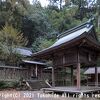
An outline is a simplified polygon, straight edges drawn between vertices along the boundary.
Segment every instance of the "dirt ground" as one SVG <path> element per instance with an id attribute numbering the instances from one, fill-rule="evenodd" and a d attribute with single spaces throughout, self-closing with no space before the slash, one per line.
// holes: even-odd
<path id="1" fill-rule="evenodd" d="M 69 95 L 63 96 L 65 95 L 61 95 L 53 94 L 44 93 L 41 91 L 18 91 L 12 90 L 14 91 L 9 90 L 11 91 L 8 90 L 6 91 L 0 91 L 0 100 L 100 100 L 100 99 L 87 97 L 88 98 L 79 98 L 69 97 Z"/>

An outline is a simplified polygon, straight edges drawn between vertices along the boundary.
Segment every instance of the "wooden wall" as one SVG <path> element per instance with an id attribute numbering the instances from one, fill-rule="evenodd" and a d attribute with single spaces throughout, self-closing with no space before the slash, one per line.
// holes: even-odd
<path id="1" fill-rule="evenodd" d="M 98 57 L 97 54 L 98 53 L 94 50 L 90 50 L 89 48 L 83 47 L 77 48 L 79 47 L 74 47 L 69 49 L 63 50 L 58 52 L 53 55 L 54 56 L 53 59 L 53 65 L 56 67 L 61 67 L 66 66 L 64 67 L 76 64 L 78 59 L 77 60 L 78 54 L 79 52 L 79 59 L 80 63 L 86 65 L 87 66 L 91 65 L 95 65 Z"/>
<path id="2" fill-rule="evenodd" d="M 35 67 L 33 66 L 29 66 L 31 65 L 24 67 L 26 68 L 21 67 L 23 68 L 18 67 L 20 68 L 16 67 L 18 68 L 14 67 L 16 68 L 13 67 L 13 68 L 9 66 L 10 67 L 4 66 L 5 67 L 1 66 L 0 67 L 0 81 L 17 81 L 21 79 L 22 78 L 26 80 L 35 80 L 33 79 L 44 80 L 49 79 L 51 76 L 51 74 L 45 73 L 43 71 L 43 67 L 38 66 L 37 72 L 37 76 L 35 79 Z M 32 78 L 33 75 L 34 78 Z"/>
<path id="3" fill-rule="evenodd" d="M 98 56 L 96 51 L 94 50 L 95 51 L 84 48 L 81 48 L 79 52 L 80 56 L 80 62 L 83 63 L 88 66 L 88 65 L 92 66 L 90 65 L 96 65 Z"/>
<path id="4" fill-rule="evenodd" d="M 16 68 L 12 68 L 4 67 L 0 67 L 0 80 L 8 81 L 12 81 L 16 80 L 16 81 L 21 79 L 22 78 L 27 79 L 29 75 L 28 76 L 28 72 L 27 69 L 22 69 L 18 68 L 20 69 Z"/>
<path id="5" fill-rule="evenodd" d="M 53 64 L 55 67 L 59 67 L 72 65 L 77 62 L 77 49 L 75 48 L 71 48 L 71 49 L 60 51 L 56 54 L 54 55 L 53 60 Z"/>

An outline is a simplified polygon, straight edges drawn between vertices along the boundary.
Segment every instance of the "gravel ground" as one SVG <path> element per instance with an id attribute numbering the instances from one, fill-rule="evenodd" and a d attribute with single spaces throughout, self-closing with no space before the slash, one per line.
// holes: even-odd
<path id="1" fill-rule="evenodd" d="M 0 100 L 100 100 L 100 99 L 92 98 L 81 98 L 83 99 L 79 98 L 68 97 L 68 94 L 65 98 L 63 95 L 61 96 L 53 94 L 46 94 L 48 93 L 45 94 L 41 91 L 14 91 L 16 90 L 11 91 L 7 90 L 9 91 L 0 91 Z"/>

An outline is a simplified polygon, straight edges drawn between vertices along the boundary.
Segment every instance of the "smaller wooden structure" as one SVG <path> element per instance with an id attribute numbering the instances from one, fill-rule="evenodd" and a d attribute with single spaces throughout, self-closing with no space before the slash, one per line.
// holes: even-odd
<path id="1" fill-rule="evenodd" d="M 27 70 L 27 74 L 26 72 L 27 76 L 27 80 L 33 80 L 37 79 L 40 80 L 44 80 L 45 79 L 43 71 L 45 67 L 46 69 L 46 66 L 47 68 L 46 63 L 44 63 L 37 61 L 21 60 L 23 61 L 20 63 L 20 67 L 28 69 Z"/>
<path id="2" fill-rule="evenodd" d="M 87 69 L 84 73 L 87 77 L 87 85 L 90 86 L 95 86 L 95 67 L 91 67 Z M 98 86 L 100 86 L 100 67 L 97 67 L 98 79 Z"/>
<path id="3" fill-rule="evenodd" d="M 0 81 L 17 81 L 21 79 L 22 78 L 26 80 L 32 80 L 39 79 L 43 80 L 43 75 L 44 77 L 43 73 L 43 69 L 47 66 L 46 65 L 45 63 L 38 62 L 36 61 L 22 60 L 23 61 L 19 64 L 21 65 L 17 67 L 15 66 L 6 66 L 4 65 L 0 66 Z"/>

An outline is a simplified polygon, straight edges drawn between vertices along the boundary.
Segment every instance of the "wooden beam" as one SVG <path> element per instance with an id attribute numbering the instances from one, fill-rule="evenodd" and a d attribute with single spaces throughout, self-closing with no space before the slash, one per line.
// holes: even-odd
<path id="1" fill-rule="evenodd" d="M 95 86 L 98 87 L 98 73 L 97 66 L 95 66 Z"/>

